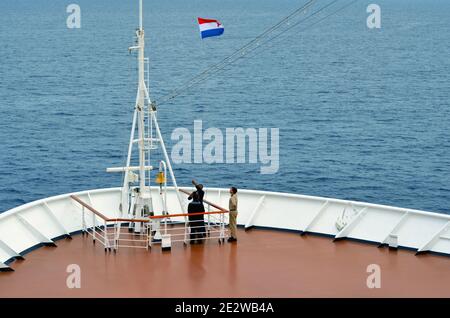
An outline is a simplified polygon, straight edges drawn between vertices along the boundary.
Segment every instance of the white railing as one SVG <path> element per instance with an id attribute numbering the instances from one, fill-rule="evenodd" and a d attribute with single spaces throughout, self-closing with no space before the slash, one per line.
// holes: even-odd
<path id="1" fill-rule="evenodd" d="M 225 215 L 229 212 L 224 210 L 218 211 L 201 212 L 182 214 L 176 214 L 150 217 L 151 222 L 147 224 L 147 229 L 149 237 L 149 246 L 156 244 L 161 244 L 162 248 L 166 249 L 170 248 L 172 243 L 181 242 L 185 244 L 196 242 L 194 241 L 202 242 L 209 240 L 217 239 L 219 243 L 223 243 L 228 236 L 226 230 Z M 176 219 L 181 217 L 186 217 L 185 221 L 173 221 L 170 219 Z M 205 215 L 207 218 L 205 221 Z"/>
<path id="2" fill-rule="evenodd" d="M 141 233 L 126 233 L 121 225 L 126 222 L 141 223 L 143 224 L 151 222 L 149 218 L 144 218 L 140 219 L 134 218 L 109 218 L 85 202 L 75 195 L 69 197 L 81 205 L 82 215 L 81 221 L 82 225 L 82 233 L 92 236 L 93 242 L 99 241 L 104 247 L 106 252 L 107 250 L 116 252 L 120 247 L 139 248 L 148 248 L 149 237 L 147 232 Z M 92 220 L 91 226 L 87 226 L 86 218 Z M 127 242 L 127 244 L 121 244 L 121 242 Z M 100 218 L 100 222 L 96 221 Z"/>
<path id="3" fill-rule="evenodd" d="M 214 211 L 190 213 L 157 215 L 144 218 L 109 218 L 85 202 L 75 195 L 69 196 L 81 206 L 81 225 L 82 233 L 91 236 L 94 243 L 98 241 L 103 245 L 106 251 L 112 251 L 116 252 L 119 248 L 143 248 L 147 249 L 156 244 L 161 244 L 163 249 L 167 249 L 171 248 L 171 244 L 177 242 L 182 242 L 186 244 L 190 242 L 217 239 L 219 243 L 223 243 L 227 236 L 225 228 L 225 215 L 228 211 L 218 206 L 207 201 L 208 207 L 213 205 L 220 210 Z M 126 231 L 129 227 L 122 227 L 122 223 L 141 223 L 144 229 L 143 233 L 136 232 L 130 233 Z M 185 222 L 177 222 L 171 219 L 185 218 Z M 89 227 L 87 220 L 92 220 Z M 207 216 L 207 221 L 205 222 L 204 216 Z"/>

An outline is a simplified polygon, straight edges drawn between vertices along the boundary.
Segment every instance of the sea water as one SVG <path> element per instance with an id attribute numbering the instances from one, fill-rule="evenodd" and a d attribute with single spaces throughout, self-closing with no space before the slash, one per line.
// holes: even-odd
<path id="1" fill-rule="evenodd" d="M 159 123 L 169 151 L 174 144 L 170 134 L 182 126 L 192 131 L 195 120 L 201 120 L 204 128 L 215 127 L 222 131 L 230 127 L 279 129 L 279 168 L 276 174 L 261 174 L 259 164 L 185 163 L 173 165 L 179 185 L 189 185 L 193 177 L 208 187 L 229 187 L 298 193 L 355 200 L 450 213 L 450 58 L 450 2 L 446 0 L 363 0 L 307 29 L 302 23 L 284 34 L 275 44 L 260 49 L 158 108 Z M 124 165 L 136 93 L 136 56 L 128 53 L 137 24 L 137 1 L 101 0 L 0 0 L 0 212 L 36 199 L 64 193 L 96 188 L 120 186 L 122 175 L 105 173 L 105 168 Z M 145 14 L 146 52 L 150 59 L 150 93 L 156 101 L 209 66 L 221 60 L 306 2 L 295 0 L 221 0 L 165 1 L 144 1 Z M 221 37 L 200 40 L 196 17 L 219 19 L 226 29 Z M 81 29 L 67 28 L 67 7 L 71 2 L 79 5 L 81 12 Z M 367 25 L 367 5 L 377 3 L 381 9 L 381 29 L 370 29 Z M 305 15 L 328 2 L 320 0 Z M 337 6 L 347 2 L 339 0 Z"/>

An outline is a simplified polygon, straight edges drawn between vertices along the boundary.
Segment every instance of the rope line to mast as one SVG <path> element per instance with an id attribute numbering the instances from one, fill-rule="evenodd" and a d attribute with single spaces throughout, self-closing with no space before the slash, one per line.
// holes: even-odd
<path id="1" fill-rule="evenodd" d="M 323 17 L 316 20 L 313 23 L 309 24 L 302 29 L 302 31 L 308 30 L 321 22 L 338 13 L 344 10 L 349 7 L 355 3 L 360 0 L 353 0 L 340 7 L 336 10 L 327 15 L 323 16 Z M 282 36 L 278 41 L 273 41 L 275 40 L 279 37 L 283 35 L 285 35 L 284 32 L 278 34 L 267 40 L 262 44 L 265 44 L 271 42 L 267 47 L 266 45 L 266 49 L 268 49 L 272 47 L 276 44 L 280 42 L 280 40 L 284 40 Z M 294 24 L 289 27 L 285 30 L 285 32 L 297 26 L 302 22 L 303 22 L 308 19 L 306 17 L 305 19 Z M 339 0 L 335 0 L 331 2 L 326 6 L 319 10 L 321 10 L 321 11 L 337 2 Z M 251 51 L 257 51 L 257 50 L 262 47 L 260 46 L 255 48 Z M 258 54 L 254 54 L 247 57 L 252 57 L 257 55 Z M 310 17 L 312 16 L 307 16 Z"/>
<path id="2" fill-rule="evenodd" d="M 173 90 L 168 94 L 163 96 L 158 103 L 160 105 L 166 103 L 180 95 L 196 84 L 200 83 L 215 74 L 220 72 L 227 66 L 246 56 L 250 53 L 262 47 L 266 44 L 273 41 L 293 28 L 319 14 L 340 0 L 334 0 L 321 7 L 309 15 L 289 26 L 289 24 L 292 19 L 313 5 L 318 0 L 310 0 L 299 8 L 295 10 L 276 24 L 269 28 L 252 40 L 219 62 L 214 64 L 184 83 L 180 87 Z M 313 22 L 302 29 L 304 31 L 316 25 L 326 19 L 340 12 L 358 1 L 359 0 L 352 0 L 329 14 Z M 281 28 L 286 26 L 287 23 L 288 27 L 277 34 L 264 40 L 266 36 L 271 34 Z"/>
<path id="3" fill-rule="evenodd" d="M 307 9 L 314 4 L 318 0 L 309 0 L 308 2 L 295 10 L 290 14 L 274 25 L 266 30 L 256 37 L 219 62 L 210 66 L 202 72 L 198 74 L 191 79 L 187 81 L 178 88 L 173 90 L 172 92 L 162 97 L 162 99 L 157 103 L 160 105 L 176 97 L 184 91 L 197 83 L 192 84 L 192 81 L 205 75 L 208 76 L 210 72 L 216 69 L 220 69 L 219 67 L 223 64 L 228 64 L 228 61 L 233 59 L 235 56 L 239 56 L 246 49 L 268 34 L 272 33 L 288 22 L 293 18 Z"/>

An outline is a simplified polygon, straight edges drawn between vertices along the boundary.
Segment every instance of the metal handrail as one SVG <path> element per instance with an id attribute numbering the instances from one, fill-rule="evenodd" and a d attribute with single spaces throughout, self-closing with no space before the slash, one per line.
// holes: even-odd
<path id="1" fill-rule="evenodd" d="M 110 220 L 104 215 L 86 203 L 76 196 L 74 195 L 70 195 L 71 198 L 76 201 L 83 206 L 89 210 L 93 213 L 101 218 L 105 221 L 106 221 Z"/>
<path id="2" fill-rule="evenodd" d="M 229 213 L 229 211 L 213 211 L 209 212 L 197 212 L 193 213 L 175 214 L 161 215 L 151 216 L 148 218 L 153 219 L 158 219 L 174 217 L 189 216 L 203 215 L 212 214 L 222 214 Z"/>
<path id="3" fill-rule="evenodd" d="M 193 216 L 208 215 L 207 228 L 204 232 L 197 232 L 196 235 L 207 234 L 209 239 L 217 238 L 220 242 L 224 241 L 225 234 L 224 229 L 224 217 L 225 213 L 229 213 L 229 211 L 221 207 L 206 200 L 204 202 L 219 210 L 217 211 L 171 214 L 157 215 L 142 218 L 109 218 L 85 202 L 75 195 L 70 195 L 70 198 L 79 203 L 82 208 L 82 224 L 83 232 L 92 235 L 94 243 L 97 237 L 105 247 L 105 251 L 112 248 L 115 252 L 120 247 L 126 247 L 118 241 L 137 242 L 147 242 L 146 246 L 125 246 L 128 247 L 147 248 L 151 247 L 153 238 L 152 229 L 159 231 L 159 220 L 175 217 L 188 217 Z M 137 222 L 149 224 L 146 228 L 146 234 L 141 235 L 148 238 L 143 240 L 129 239 L 119 238 L 120 232 L 120 222 Z M 190 228 L 201 228 L 205 226 L 192 226 L 191 224 L 199 221 L 194 220 L 189 221 L 186 220 L 183 234 L 169 234 L 169 241 L 171 236 L 183 236 L 183 240 L 173 240 L 174 242 L 183 241 L 185 244 L 192 239 L 187 237 Z M 93 224 L 91 233 L 86 227 L 84 211 L 86 209 L 92 212 Z M 216 214 L 220 215 L 214 225 L 210 225 L 210 216 Z M 108 233 L 108 222 L 114 222 L 114 234 Z M 95 220 L 97 216 L 104 221 L 103 225 L 104 229 L 97 225 Z M 167 238 L 168 232 L 173 232 L 167 228 L 167 220 L 165 223 L 164 232 Z M 210 236 L 210 233 L 219 233 L 218 236 Z M 189 195 L 189 191 L 181 190 L 180 191 Z M 96 236 L 97 229 L 101 232 Z"/>
<path id="4" fill-rule="evenodd" d="M 70 195 L 70 197 L 81 205 L 89 210 L 96 215 L 102 219 L 107 222 L 149 222 L 149 220 L 147 219 L 141 219 L 121 218 L 109 218 L 100 212 L 83 201 L 78 197 L 74 195 Z"/>
<path id="5" fill-rule="evenodd" d="M 190 213 L 176 214 L 158 215 L 154 216 L 150 216 L 144 219 L 128 218 L 109 218 L 74 195 L 71 195 L 70 197 L 102 219 L 107 222 L 148 222 L 152 219 L 158 219 L 175 217 L 190 216 L 200 215 L 215 214 L 222 214 L 230 212 L 218 206 L 213 205 L 205 200 L 203 201 L 219 209 L 221 211 L 202 212 Z"/>
<path id="6" fill-rule="evenodd" d="M 224 212 L 230 212 L 224 208 L 221 207 L 209 201 L 204 199 L 203 202 L 204 202 L 217 209 Z M 188 191 L 183 189 L 179 189 L 179 191 L 184 193 L 188 195 L 192 194 Z"/>

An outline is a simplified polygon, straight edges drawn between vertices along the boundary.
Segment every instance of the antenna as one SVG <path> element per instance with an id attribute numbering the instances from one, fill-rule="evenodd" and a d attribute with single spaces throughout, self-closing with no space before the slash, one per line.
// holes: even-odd
<path id="1" fill-rule="evenodd" d="M 142 32 L 143 26 L 143 0 L 139 0 L 139 28 Z"/>

